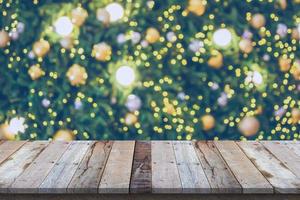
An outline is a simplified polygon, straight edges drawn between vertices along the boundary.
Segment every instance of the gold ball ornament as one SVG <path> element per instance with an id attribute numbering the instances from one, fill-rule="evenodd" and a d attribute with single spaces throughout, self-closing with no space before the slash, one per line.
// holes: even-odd
<path id="1" fill-rule="evenodd" d="M 97 8 L 96 14 L 97 20 L 101 22 L 105 25 L 108 25 L 110 22 L 110 15 L 109 13 L 106 9 L 100 8 L 98 10 Z"/>
<path id="2" fill-rule="evenodd" d="M 246 39 L 242 39 L 239 43 L 239 47 L 242 52 L 247 54 L 251 53 L 253 49 L 252 42 L 251 40 Z"/>
<path id="3" fill-rule="evenodd" d="M 206 7 L 207 2 L 204 0 L 189 0 L 188 5 L 187 11 L 191 12 L 196 15 L 199 16 L 203 15 L 205 13 Z"/>
<path id="4" fill-rule="evenodd" d="M 106 42 L 102 42 L 100 43 L 99 43 L 93 46 L 92 56 L 96 58 L 96 60 L 101 61 L 109 61 L 111 58 L 112 51 L 111 46 L 105 43 Z"/>
<path id="5" fill-rule="evenodd" d="M 82 7 L 78 7 L 74 9 L 73 9 L 71 13 L 71 20 L 73 24 L 77 26 L 81 26 L 85 21 L 88 16 L 88 12 L 83 8 Z"/>
<path id="6" fill-rule="evenodd" d="M 298 29 L 297 28 L 293 28 L 292 31 L 291 35 L 292 39 L 299 40 L 300 38 L 300 34 Z"/>
<path id="7" fill-rule="evenodd" d="M 277 2 L 281 9 L 284 10 L 287 8 L 287 1 L 285 0 L 277 0 Z"/>
<path id="8" fill-rule="evenodd" d="M 137 116 L 132 113 L 127 113 L 125 117 L 125 124 L 127 125 L 131 125 L 135 124 L 138 120 Z"/>
<path id="9" fill-rule="evenodd" d="M 289 70 L 291 66 L 291 61 L 292 63 L 291 59 L 283 57 L 280 57 L 278 61 L 279 67 L 280 67 L 280 71 L 285 72 L 289 71 Z"/>
<path id="10" fill-rule="evenodd" d="M 70 130 L 64 129 L 60 129 L 62 130 L 58 130 L 54 135 L 53 140 L 58 141 L 71 141 L 75 139 L 75 137 L 72 131 Z"/>
<path id="11" fill-rule="evenodd" d="M 33 65 L 29 68 L 28 73 L 32 80 L 36 80 L 43 76 L 45 73 L 40 67 L 41 66 L 35 65 Z"/>
<path id="12" fill-rule="evenodd" d="M 164 107 L 165 108 L 165 112 L 171 115 L 175 115 L 176 114 L 176 110 L 172 104 L 168 103 L 166 103 Z"/>
<path id="13" fill-rule="evenodd" d="M 148 43 L 152 44 L 158 41 L 160 37 L 160 33 L 159 32 L 156 28 L 151 27 L 147 29 L 146 33 L 146 37 L 145 38 L 147 42 L 148 40 Z"/>
<path id="14" fill-rule="evenodd" d="M 259 115 L 263 113 L 263 111 L 264 111 L 262 106 L 258 106 L 256 110 L 255 109 L 255 114 Z"/>
<path id="15" fill-rule="evenodd" d="M 250 23 L 253 28 L 258 29 L 264 26 L 265 26 L 266 22 L 266 20 L 264 16 L 264 15 L 258 13 L 253 15 L 251 20 Z"/>
<path id="16" fill-rule="evenodd" d="M 9 35 L 6 31 L 2 30 L 0 32 L 0 48 L 3 48 L 7 46 L 10 40 L 10 39 Z"/>
<path id="17" fill-rule="evenodd" d="M 213 129 L 215 126 L 215 119 L 212 115 L 208 114 L 207 114 L 203 116 L 202 115 L 201 119 L 203 127 L 203 130 L 207 131 Z"/>
<path id="18" fill-rule="evenodd" d="M 298 81 L 300 81 L 300 66 L 295 66 L 297 67 L 294 67 L 292 72 L 293 74 L 294 79 Z"/>
<path id="19" fill-rule="evenodd" d="M 39 40 L 41 41 L 36 41 L 33 46 L 33 50 L 34 54 L 38 57 L 43 57 L 48 53 L 50 49 L 50 45 L 48 41 L 44 40 Z"/>
<path id="20" fill-rule="evenodd" d="M 69 49 L 73 48 L 74 44 L 74 41 L 72 37 L 65 37 L 63 38 L 59 41 L 61 46 L 66 49 L 71 50 Z"/>
<path id="21" fill-rule="evenodd" d="M 84 67 L 81 66 L 77 64 L 73 64 L 68 70 L 66 76 L 67 76 L 69 80 L 71 85 L 75 86 L 84 85 L 86 82 L 87 77 L 88 79 L 88 75 Z"/>
<path id="22" fill-rule="evenodd" d="M 294 124 L 296 124 L 300 122 L 300 109 L 298 108 L 293 108 L 291 112 L 291 117 L 293 125 Z"/>
<path id="23" fill-rule="evenodd" d="M 256 135 L 260 128 L 260 123 L 255 117 L 251 116 L 246 116 L 239 122 L 238 127 L 239 131 L 246 137 L 250 137 Z"/>
<path id="24" fill-rule="evenodd" d="M 218 69 L 222 67 L 223 65 L 223 56 L 219 51 L 213 50 L 211 54 L 212 54 L 208 61 L 208 65 L 213 68 L 216 69 Z"/>
<path id="25" fill-rule="evenodd" d="M 15 140 L 15 136 L 17 136 L 9 130 L 9 126 L 8 123 L 4 123 L 0 125 L 0 139 L 7 140 Z"/>

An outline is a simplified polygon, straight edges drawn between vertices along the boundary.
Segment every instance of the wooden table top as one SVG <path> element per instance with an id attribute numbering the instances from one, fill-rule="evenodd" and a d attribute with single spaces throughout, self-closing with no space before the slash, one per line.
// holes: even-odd
<path id="1" fill-rule="evenodd" d="M 300 193 L 300 142 L 274 141 L 251 142 L 217 141 L 201 141 L 197 142 L 185 141 L 84 141 L 62 142 L 37 141 L 31 142 L 27 141 L 2 141 L 0 145 L 0 193 L 282 193 Z"/>

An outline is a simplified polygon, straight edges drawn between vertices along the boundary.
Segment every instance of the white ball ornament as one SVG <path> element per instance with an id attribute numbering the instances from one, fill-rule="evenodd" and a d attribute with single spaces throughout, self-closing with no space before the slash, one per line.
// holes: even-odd
<path id="1" fill-rule="evenodd" d="M 115 76 L 118 83 L 123 86 L 128 86 L 132 84 L 135 80 L 135 73 L 133 69 L 129 66 L 121 66 L 116 72 Z"/>
<path id="2" fill-rule="evenodd" d="M 73 30 L 73 24 L 70 18 L 65 16 L 58 18 L 56 22 L 54 24 L 54 28 L 56 33 L 61 36 L 67 36 L 71 34 Z"/>
<path id="3" fill-rule="evenodd" d="M 124 10 L 122 6 L 118 3 L 112 3 L 108 4 L 105 8 L 105 10 L 109 13 L 110 17 L 110 21 L 113 22 L 114 22 L 121 19 L 122 18 L 124 14 Z"/>
<path id="4" fill-rule="evenodd" d="M 213 33 L 213 40 L 215 44 L 221 47 L 225 47 L 229 45 L 232 40 L 232 36 L 231 32 L 227 29 L 226 28 L 222 28 L 217 30 Z"/>

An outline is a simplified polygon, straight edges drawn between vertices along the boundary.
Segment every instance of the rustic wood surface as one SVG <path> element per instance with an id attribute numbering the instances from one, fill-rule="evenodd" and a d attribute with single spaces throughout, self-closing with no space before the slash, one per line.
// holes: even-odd
<path id="1" fill-rule="evenodd" d="M 226 141 L 114 141 L 75 141 L 71 142 L 27 141 L 12 142 L 8 141 L 0 141 L 0 193 L 10 195 L 27 193 L 36 194 L 41 193 L 46 194 L 58 193 L 62 194 L 79 193 L 177 193 L 191 193 L 214 194 L 223 193 L 240 194 L 244 193 L 251 194 L 264 194 L 281 193 L 300 194 L 300 142 L 290 141 L 263 141 L 259 142 L 253 141 L 244 142 Z"/>

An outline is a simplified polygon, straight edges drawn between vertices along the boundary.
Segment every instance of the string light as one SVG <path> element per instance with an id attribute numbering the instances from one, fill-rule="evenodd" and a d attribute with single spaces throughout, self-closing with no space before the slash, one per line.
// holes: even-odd
<path id="1" fill-rule="evenodd" d="M 109 13 L 110 17 L 110 21 L 113 22 L 114 22 L 122 18 L 124 14 L 124 10 L 122 6 L 118 3 L 110 3 L 112 4 L 108 4 L 105 9 Z"/>
<path id="2" fill-rule="evenodd" d="M 230 43 L 232 39 L 232 35 L 230 31 L 228 29 L 222 28 L 223 29 L 218 29 L 218 30 L 214 32 L 213 36 L 213 40 L 216 45 L 223 47 L 225 47 L 230 44 Z"/>
<path id="3" fill-rule="evenodd" d="M 131 67 L 127 66 L 121 66 L 116 72 L 116 79 L 119 84 L 123 86 L 128 86 L 132 84 L 134 82 L 135 78 L 135 73 L 133 69 Z"/>
<path id="4" fill-rule="evenodd" d="M 55 32 L 58 34 L 62 36 L 67 36 L 71 34 L 73 30 L 73 25 L 70 19 L 71 18 L 69 18 L 65 16 L 59 18 L 58 19 L 54 24 Z"/>

